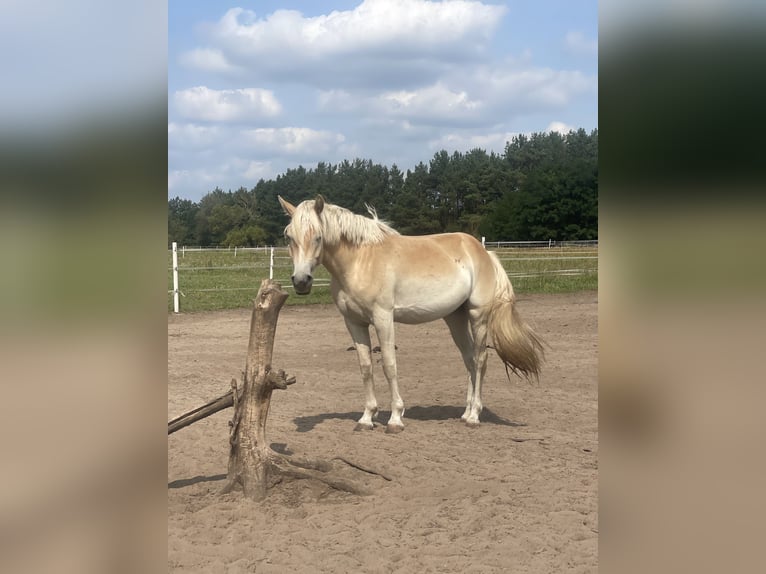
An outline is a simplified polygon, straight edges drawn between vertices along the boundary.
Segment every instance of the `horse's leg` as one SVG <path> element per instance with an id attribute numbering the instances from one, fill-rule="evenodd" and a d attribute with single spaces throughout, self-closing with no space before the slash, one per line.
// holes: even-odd
<path id="1" fill-rule="evenodd" d="M 346 318 L 345 320 L 347 328 L 354 342 L 359 362 L 365 393 L 365 405 L 364 412 L 357 424 L 355 430 L 373 429 L 374 425 L 373 420 L 377 417 L 378 409 L 376 398 L 374 392 L 374 386 L 371 353 L 371 342 L 370 338 L 369 325 L 356 323 Z"/>
<path id="2" fill-rule="evenodd" d="M 453 339 L 461 354 L 463 361 L 468 372 L 468 384 L 466 402 L 466 408 L 461 418 L 464 422 L 469 417 L 473 401 L 475 382 L 475 368 L 474 345 L 468 313 L 466 309 L 462 307 L 457 310 L 443 319 L 448 326 Z"/>
<path id="3" fill-rule="evenodd" d="M 468 426 L 479 426 L 479 416 L 483 408 L 481 396 L 481 387 L 486 372 L 488 351 L 487 353 L 488 323 L 487 307 L 482 307 L 469 310 L 469 317 L 473 342 L 473 347 L 475 370 L 475 376 L 473 396 L 469 414 L 465 421 Z"/>
<path id="4" fill-rule="evenodd" d="M 380 343 L 384 373 L 388 381 L 391 395 L 391 415 L 387 424 L 386 433 L 400 433 L 405 428 L 401 419 L 404 410 L 404 403 L 399 393 L 395 349 L 395 332 L 393 318 L 393 314 L 375 316 L 374 325 Z"/>

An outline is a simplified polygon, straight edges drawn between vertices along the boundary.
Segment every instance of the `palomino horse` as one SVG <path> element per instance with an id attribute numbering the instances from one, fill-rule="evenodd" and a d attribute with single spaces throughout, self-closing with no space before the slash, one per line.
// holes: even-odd
<path id="1" fill-rule="evenodd" d="M 356 347 L 366 396 L 364 410 L 356 429 L 372 429 L 379 408 L 374 392 L 369 325 L 374 326 L 380 343 L 383 367 L 391 392 L 391 413 L 386 432 L 400 432 L 404 427 L 402 421 L 404 404 L 399 393 L 395 351 L 394 322 L 415 324 L 444 319 L 470 373 L 466 408 L 461 418 L 469 426 L 477 426 L 482 408 L 481 387 L 486 370 L 488 334 L 493 342 L 494 348 L 506 367 L 527 377 L 539 375 L 542 346 L 540 339 L 517 314 L 511 282 L 496 255 L 488 251 L 472 236 L 460 233 L 405 237 L 377 218 L 375 211 L 368 207 L 371 218 L 357 215 L 346 209 L 326 202 L 321 195 L 314 200 L 303 201 L 297 207 L 279 197 L 280 204 L 292 220 L 284 231 L 294 266 L 292 281 L 297 295 L 311 292 L 314 268 L 322 263 L 332 276 L 331 293 Z"/>

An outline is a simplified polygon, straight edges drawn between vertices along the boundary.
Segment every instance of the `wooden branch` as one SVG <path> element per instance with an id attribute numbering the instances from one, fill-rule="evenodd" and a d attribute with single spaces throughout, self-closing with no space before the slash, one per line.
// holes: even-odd
<path id="1" fill-rule="evenodd" d="M 288 386 L 293 384 L 297 381 L 294 376 L 288 378 L 283 370 L 279 370 L 278 372 L 270 371 L 267 373 L 266 382 L 270 386 L 272 390 L 277 389 L 286 390 Z"/>
<path id="2" fill-rule="evenodd" d="M 227 393 L 211 401 L 168 422 L 168 435 L 169 435 L 193 423 L 210 416 L 220 411 L 233 406 L 234 402 L 233 391 Z"/>
<path id="3" fill-rule="evenodd" d="M 169 435 L 198 421 L 208 417 L 224 409 L 232 407 L 236 408 L 236 398 L 233 391 L 237 389 L 237 379 L 232 379 L 231 384 L 232 390 L 221 396 L 203 405 L 185 413 L 175 418 L 168 422 L 168 435 Z M 296 381 L 295 377 L 287 377 L 283 370 L 278 372 L 270 371 L 267 376 L 267 381 L 273 389 L 286 390 L 288 386 L 294 384 Z"/>

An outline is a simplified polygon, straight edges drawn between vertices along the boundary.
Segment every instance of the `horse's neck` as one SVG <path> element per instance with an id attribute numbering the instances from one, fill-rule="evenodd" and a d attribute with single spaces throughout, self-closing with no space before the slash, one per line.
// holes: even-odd
<path id="1" fill-rule="evenodd" d="M 341 280 L 348 271 L 352 269 L 354 265 L 359 259 L 359 252 L 362 247 L 353 245 L 349 242 L 345 240 L 341 240 L 340 242 L 334 245 L 325 245 L 322 254 L 322 263 L 331 275 L 337 279 Z"/>
<path id="2" fill-rule="evenodd" d="M 322 262 L 333 277 L 342 281 L 344 276 L 351 271 L 361 262 L 365 262 L 377 248 L 377 244 L 373 243 L 367 243 L 357 244 L 342 233 L 340 239 L 336 242 L 329 244 L 325 243 L 322 258 Z M 330 224 L 342 227 L 350 224 L 346 220 L 343 224 L 339 221 L 335 221 Z M 365 225 L 370 225 L 371 221 L 358 215 L 353 217 L 363 220 Z M 323 233 L 325 237 L 331 234 Z"/>

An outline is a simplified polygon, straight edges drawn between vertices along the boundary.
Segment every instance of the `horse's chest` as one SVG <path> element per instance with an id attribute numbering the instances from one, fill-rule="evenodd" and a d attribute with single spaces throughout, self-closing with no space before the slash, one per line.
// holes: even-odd
<path id="1" fill-rule="evenodd" d="M 358 302 L 344 291 L 340 289 L 333 293 L 336 305 L 343 316 L 356 320 L 358 322 L 364 322 L 371 323 L 371 318 L 369 312 Z"/>

